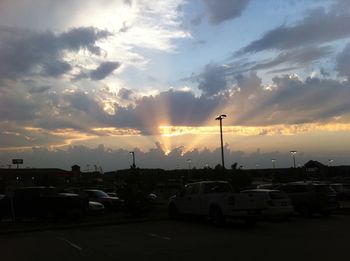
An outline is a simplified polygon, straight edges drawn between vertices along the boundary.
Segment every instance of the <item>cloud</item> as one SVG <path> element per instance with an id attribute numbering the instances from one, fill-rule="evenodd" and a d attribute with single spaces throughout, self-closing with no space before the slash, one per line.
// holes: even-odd
<path id="1" fill-rule="evenodd" d="M 256 84 L 249 84 L 242 87 L 240 82 L 238 85 L 242 90 L 247 87 L 246 93 L 238 93 L 236 100 L 236 108 L 240 108 L 240 113 L 236 120 L 237 123 L 247 125 L 263 125 L 286 124 L 314 123 L 317 122 L 331 122 L 338 117 L 342 120 L 347 122 L 349 119 L 350 108 L 346 97 L 350 96 L 349 86 L 349 82 L 340 82 L 335 80 L 312 78 L 308 78 L 304 81 L 295 75 L 285 75 L 285 76 L 273 78 L 273 87 L 265 89 L 256 80 Z M 244 78 L 242 82 L 251 81 L 251 78 L 257 76 L 252 76 Z"/>
<path id="2" fill-rule="evenodd" d="M 225 21 L 233 19 L 239 17 L 244 9 L 245 9 L 249 2 L 249 0 L 219 0 L 221 1 L 215 0 L 203 0 L 203 1 L 206 6 L 210 22 L 215 25 L 217 25 Z M 198 18 L 193 21 L 198 22 L 200 22 Z"/>
<path id="3" fill-rule="evenodd" d="M 237 52 L 236 55 L 240 55 L 248 53 L 254 53 L 266 50 L 286 50 L 303 46 L 326 43 L 349 37 L 350 35 L 350 28 L 347 26 L 350 22 L 350 13 L 345 11 L 341 11 L 333 9 L 327 12 L 322 8 L 316 8 L 309 12 L 305 17 L 305 18 L 292 25 L 282 25 L 265 33 L 261 38 L 252 42 Z"/>
<path id="4" fill-rule="evenodd" d="M 214 63 L 210 63 L 206 65 L 204 69 L 195 79 L 198 83 L 198 87 L 203 93 L 205 95 L 211 96 L 227 88 L 227 81 L 226 74 L 227 68 L 221 65 L 219 65 Z"/>
<path id="5" fill-rule="evenodd" d="M 337 70 L 339 75 L 342 76 L 347 77 L 348 80 L 350 80 L 350 43 L 346 45 L 346 46 L 342 52 L 338 54 L 336 61 L 336 70 Z"/>
<path id="6" fill-rule="evenodd" d="M 222 98 L 207 98 L 203 96 L 196 98 L 192 92 L 176 91 L 170 89 L 169 91 L 165 91 L 153 96 L 146 96 L 134 101 L 136 105 L 125 107 L 117 106 L 116 110 L 116 114 L 112 116 L 110 124 L 116 127 L 133 128 L 137 129 L 143 132 L 143 134 L 154 134 L 158 133 L 158 126 L 163 124 L 180 125 L 186 125 L 197 126 L 203 124 L 219 106 Z"/>
<path id="7" fill-rule="evenodd" d="M 99 65 L 99 67 L 94 70 L 93 69 L 90 73 L 90 78 L 93 80 L 100 80 L 105 78 L 118 68 L 120 67 L 120 63 L 118 62 L 104 62 Z"/>
<path id="8" fill-rule="evenodd" d="M 56 34 L 50 31 L 42 32 L 38 32 L 16 28 L 0 27 L 0 79 L 16 79 L 23 76 L 41 74 L 53 77 L 58 77 L 72 69 L 71 65 L 63 59 L 65 51 L 70 51 L 77 52 L 81 50 L 87 50 L 94 54 L 98 55 L 102 52 L 96 44 L 99 40 L 107 38 L 110 34 L 109 32 L 90 27 L 82 28 L 75 28 L 61 34 Z"/>
<path id="9" fill-rule="evenodd" d="M 286 63 L 290 65 L 299 65 L 299 69 L 302 66 L 308 65 L 311 63 L 329 55 L 333 52 L 333 48 L 330 46 L 318 46 L 314 47 L 307 47 L 296 49 L 292 51 L 283 52 L 278 55 L 271 60 L 266 62 L 258 63 L 246 70 L 253 70 L 268 69 Z"/>
<path id="10" fill-rule="evenodd" d="M 119 90 L 117 95 L 119 95 L 117 96 L 124 100 L 129 100 L 132 96 L 134 92 L 132 90 L 124 88 L 123 88 Z"/>

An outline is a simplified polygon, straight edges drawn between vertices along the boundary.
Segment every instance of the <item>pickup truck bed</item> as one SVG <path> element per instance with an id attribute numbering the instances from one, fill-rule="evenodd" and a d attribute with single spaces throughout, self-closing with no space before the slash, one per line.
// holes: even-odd
<path id="1" fill-rule="evenodd" d="M 170 199 L 169 204 L 169 212 L 171 216 L 186 214 L 192 215 L 207 216 L 209 220 L 216 224 L 219 224 L 224 222 L 226 218 L 236 218 L 243 219 L 250 223 L 254 223 L 260 216 L 263 210 L 267 208 L 265 199 L 253 193 L 234 193 L 229 183 L 225 181 L 202 181 L 204 182 L 199 182 L 187 184 L 182 190 Z"/>

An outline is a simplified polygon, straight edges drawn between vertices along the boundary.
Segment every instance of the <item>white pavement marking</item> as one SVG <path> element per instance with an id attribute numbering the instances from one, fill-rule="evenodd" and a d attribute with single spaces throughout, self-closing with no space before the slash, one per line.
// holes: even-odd
<path id="1" fill-rule="evenodd" d="M 171 238 L 169 237 L 165 237 L 155 234 L 150 233 L 149 235 L 148 233 L 149 236 L 154 237 L 160 238 L 164 240 L 171 240 Z"/>
<path id="2" fill-rule="evenodd" d="M 84 249 L 74 243 L 64 238 L 60 237 L 58 237 L 58 239 L 63 241 L 65 242 L 74 248 L 80 251 L 81 251 Z"/>

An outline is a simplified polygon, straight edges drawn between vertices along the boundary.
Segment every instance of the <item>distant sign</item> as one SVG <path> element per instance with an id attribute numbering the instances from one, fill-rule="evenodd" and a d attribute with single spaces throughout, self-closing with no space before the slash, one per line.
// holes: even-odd
<path id="1" fill-rule="evenodd" d="M 23 164 L 23 159 L 12 159 L 12 164 L 18 164 L 16 165 L 20 164 Z"/>

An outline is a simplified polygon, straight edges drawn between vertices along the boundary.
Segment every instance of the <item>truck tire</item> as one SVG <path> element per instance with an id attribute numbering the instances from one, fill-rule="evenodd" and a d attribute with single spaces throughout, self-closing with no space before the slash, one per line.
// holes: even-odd
<path id="1" fill-rule="evenodd" d="M 219 227 L 219 226 L 223 226 L 225 223 L 225 218 L 220 208 L 221 207 L 215 206 L 211 206 L 209 210 L 209 219 L 212 224 Z"/>

